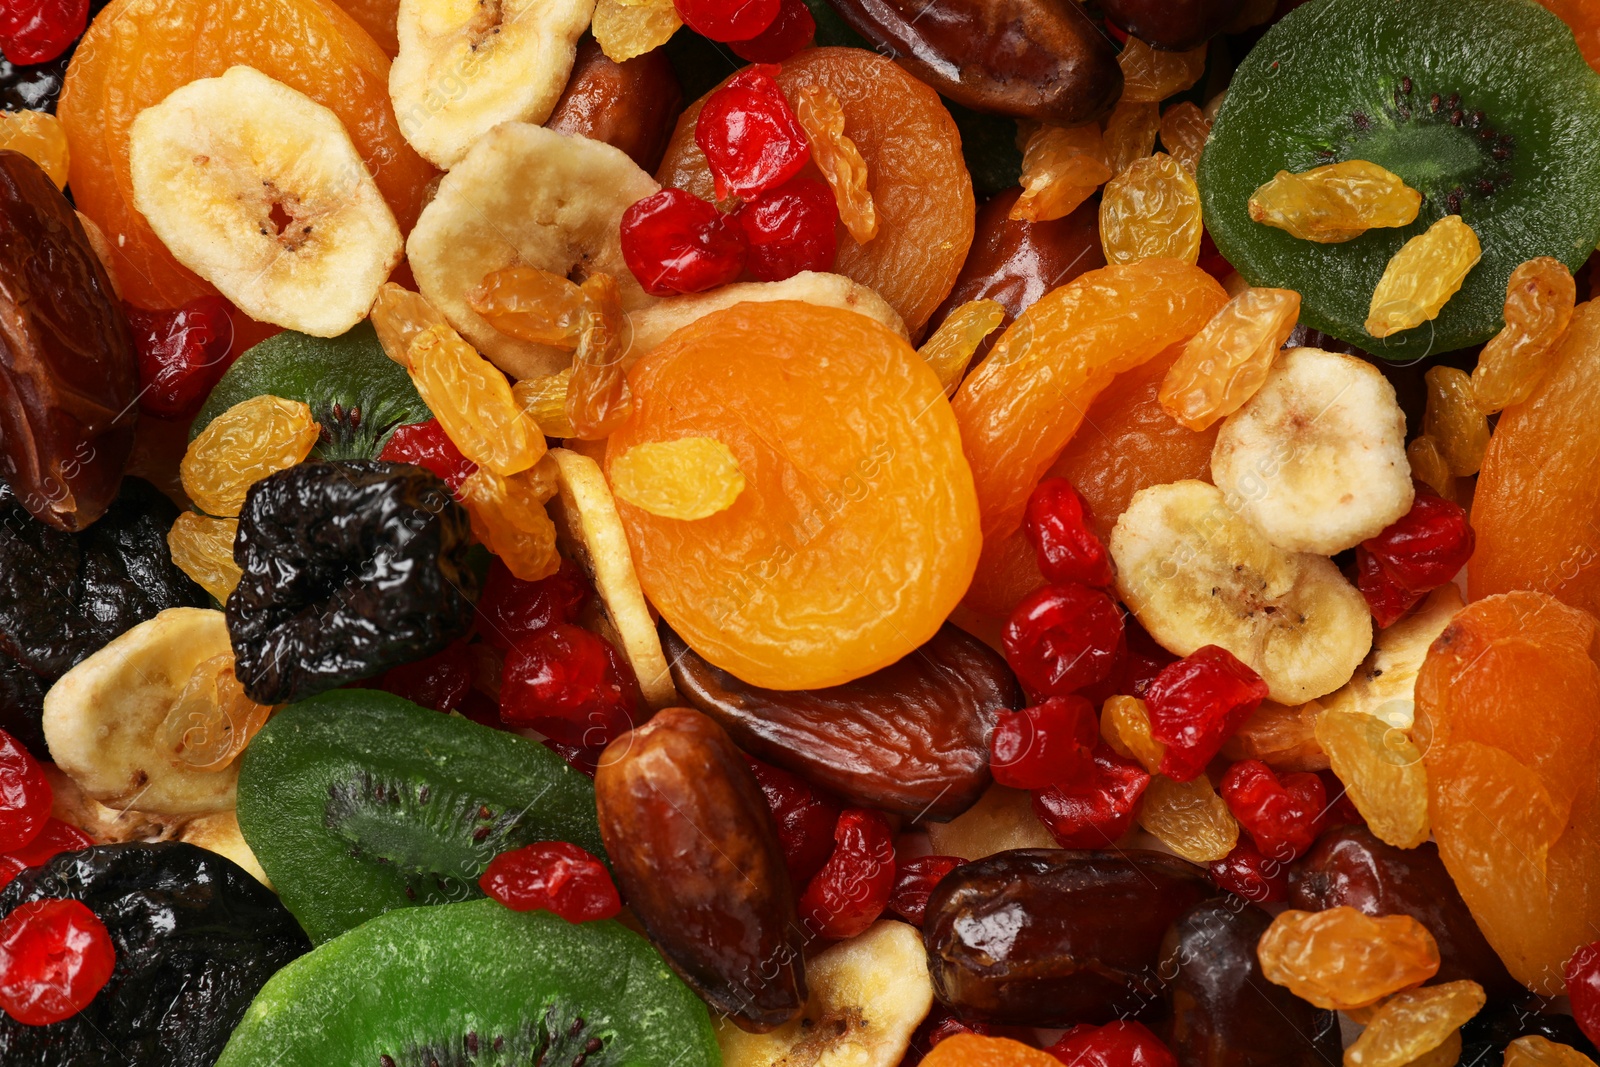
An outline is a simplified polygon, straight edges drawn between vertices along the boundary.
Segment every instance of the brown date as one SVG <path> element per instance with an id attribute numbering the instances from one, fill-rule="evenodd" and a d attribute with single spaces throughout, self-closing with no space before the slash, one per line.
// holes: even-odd
<path id="1" fill-rule="evenodd" d="M 1238 13 L 1244 0 L 1101 0 L 1100 6 L 1110 20 L 1121 29 L 1157 49 L 1188 52 L 1225 29 Z"/>
<path id="2" fill-rule="evenodd" d="M 765 1032 L 798 1015 L 807 997 L 802 955 L 804 936 L 772 816 L 742 754 L 715 722 L 691 708 L 668 708 L 657 713 L 648 723 L 614 740 L 601 756 L 595 781 L 597 810 L 602 836 L 623 894 L 655 946 L 684 981 L 711 1006 L 748 1031 Z"/>
<path id="3" fill-rule="evenodd" d="M 952 819 L 975 803 L 990 781 L 988 766 L 990 738 L 1000 711 L 1022 707 L 1024 697 L 1005 660 L 979 640 L 947 623 L 921 648 L 888 667 L 845 685 L 815 690 L 779 691 L 753 687 L 702 659 L 664 625 L 661 637 L 679 693 L 718 722 L 743 749 L 861 805 L 914 818 Z"/>
<path id="4" fill-rule="evenodd" d="M 17 151 L 0 151 L 0 475 L 31 515 L 60 530 L 77 532 L 100 518 L 115 497 L 133 441 L 138 369 L 129 328 L 103 264 L 93 251 L 73 208 L 37 164 Z"/>
<path id="5" fill-rule="evenodd" d="M 1168 931 L 1162 947 L 1160 975 L 1168 984 L 1172 1013 L 1167 1040 L 1181 1067 L 1337 1067 L 1342 1058 L 1337 1014 L 1318 1009 L 1264 978 L 1257 957 L 1257 943 L 1273 919 L 1265 910 L 1232 896 L 1201 902 L 1181 915 Z"/>
<path id="6" fill-rule="evenodd" d="M 1169 924 L 1181 913 L 1216 892 L 1199 869 L 1170 855 L 1135 849 L 1116 852 L 1018 848 L 957 867 L 938 884 L 927 904 L 923 930 L 936 996 L 965 1020 L 1037 1026 L 1066 1026 L 1082 1022 L 1101 1024 L 1115 1018 L 1159 1016 L 1164 1005 L 1158 967 L 1160 946 Z"/>
<path id="7" fill-rule="evenodd" d="M 1422 923 L 1437 941 L 1442 962 L 1434 981 L 1476 980 L 1492 998 L 1525 994 L 1481 933 L 1431 841 L 1412 849 L 1400 849 L 1382 842 L 1364 827 L 1346 826 L 1325 833 L 1309 851 L 1290 867 L 1290 907 L 1313 912 L 1347 905 L 1369 915 L 1407 914 Z"/>
<path id="8" fill-rule="evenodd" d="M 558 132 L 600 140 L 623 151 L 643 169 L 652 173 L 660 162 L 683 105 L 682 89 L 664 51 L 657 49 L 619 64 L 607 57 L 593 37 L 585 36 L 578 45 L 575 62 L 565 89 L 545 125 Z"/>
<path id="9" fill-rule="evenodd" d="M 1122 74 L 1114 51 L 1104 33 L 1084 14 L 1076 0 L 948 0 L 931 4 L 921 0 L 828 0 L 848 25 L 938 92 L 972 109 L 1071 127 L 1100 119 L 1111 110 L 1122 91 Z"/>

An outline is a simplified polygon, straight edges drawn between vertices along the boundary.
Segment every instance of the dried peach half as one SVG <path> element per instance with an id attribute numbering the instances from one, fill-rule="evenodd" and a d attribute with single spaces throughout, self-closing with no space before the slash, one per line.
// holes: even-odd
<path id="1" fill-rule="evenodd" d="M 732 452 L 746 485 L 730 507 L 703 519 L 662 518 L 617 499 L 645 593 L 667 621 L 701 656 L 752 684 L 781 690 L 841 684 L 894 662 L 930 638 L 967 590 L 979 551 L 977 503 L 957 427 L 936 375 L 902 338 L 864 315 L 786 300 L 741 304 L 707 315 L 673 334 L 629 371 L 634 413 L 607 442 L 608 477 L 621 457 L 640 444 L 696 437 L 718 440 Z"/>

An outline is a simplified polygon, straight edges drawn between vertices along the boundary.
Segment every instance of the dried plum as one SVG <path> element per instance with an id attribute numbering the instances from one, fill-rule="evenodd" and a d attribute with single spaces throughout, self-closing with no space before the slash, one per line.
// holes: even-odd
<path id="1" fill-rule="evenodd" d="M 251 486 L 241 513 L 233 554 L 244 575 L 225 606 L 238 677 L 250 698 L 265 704 L 292 702 L 436 653 L 469 629 L 481 582 L 468 565 L 469 519 L 440 478 L 420 467 L 372 460 L 301 464 L 265 478 Z"/>
<path id="2" fill-rule="evenodd" d="M 0 916 L 31 900 L 62 896 L 83 901 L 107 925 L 118 959 L 110 981 L 83 1012 L 63 1022 L 34 1028 L 0 1015 L 0 1062 L 38 1067 L 95 1067 L 120 1063 L 136 1067 L 211 1067 L 257 992 L 275 971 L 310 949 L 309 940 L 273 894 L 232 861 L 186 843 L 102 845 L 59 855 L 42 865 L 23 872 L 0 893 Z"/>

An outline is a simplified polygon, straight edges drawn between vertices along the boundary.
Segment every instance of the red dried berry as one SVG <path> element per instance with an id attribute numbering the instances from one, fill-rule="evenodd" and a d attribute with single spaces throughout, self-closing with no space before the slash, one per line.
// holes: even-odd
<path id="1" fill-rule="evenodd" d="M 1103 591 L 1080 585 L 1053 585 L 1042 588 L 1022 600 L 1012 612 L 1001 636 L 1005 657 L 1021 681 L 1033 691 L 1048 696 L 1067 695 L 1107 679 L 1116 670 L 1126 649 L 1122 612 L 1114 600 Z"/>
<path id="2" fill-rule="evenodd" d="M 1058 584 L 1079 583 L 1099 587 L 1109 586 L 1113 579 L 1111 560 L 1105 546 L 1090 528 L 1087 507 L 1081 496 L 1067 479 L 1053 476 L 1042 481 L 1029 498 L 1023 530 L 1035 549 L 1040 570 L 1047 581 Z"/>
<path id="3" fill-rule="evenodd" d="M 607 641 L 577 625 L 557 624 L 512 646 L 506 657 L 502 674 L 501 720 L 516 726 L 529 726 L 559 741 L 592 748 L 602 746 L 632 728 L 632 716 L 638 704 L 638 689 L 630 667 Z"/>
<path id="4" fill-rule="evenodd" d="M 1132 615 L 1124 615 L 1125 652 L 1113 674 L 1102 682 L 1082 689 L 1079 693 L 1097 707 L 1102 707 L 1106 699 L 1113 695 L 1131 695 L 1143 699 L 1148 691 L 1148 687 L 1164 668 L 1179 659 L 1157 644 Z"/>
<path id="5" fill-rule="evenodd" d="M 0 888 L 7 884 L 25 869 L 40 866 L 60 853 L 89 847 L 94 841 L 76 827 L 51 817 L 45 821 L 45 825 L 31 841 L 20 849 L 0 855 Z"/>
<path id="6" fill-rule="evenodd" d="M 772 813 L 792 884 L 802 888 L 819 871 L 834 850 L 833 836 L 843 805 L 827 793 L 816 788 L 799 776 L 746 755 L 746 759 Z"/>
<path id="7" fill-rule="evenodd" d="M 486 643 L 502 650 L 555 624 L 574 622 L 593 594 L 593 587 L 578 565 L 565 558 L 554 575 L 531 583 L 517 578 L 496 558 L 491 562 L 484 589 L 477 606 L 476 630 Z"/>
<path id="8" fill-rule="evenodd" d="M 673 0 L 681 20 L 698 34 L 718 42 L 728 42 L 749 40 L 764 32 L 778 16 L 780 9 L 780 0 Z"/>
<path id="9" fill-rule="evenodd" d="M 1331 770 L 1323 770 L 1315 773 L 1323 785 L 1328 802 L 1324 817 L 1324 826 L 1354 825 L 1359 826 L 1365 825 L 1365 820 L 1348 795 L 1346 787 Z"/>
<path id="10" fill-rule="evenodd" d="M 1076 782 L 1092 773 L 1092 753 L 1100 738 L 1096 711 L 1088 701 L 1079 696 L 1051 697 L 1042 703 L 1013 712 L 1002 712 L 991 738 L 991 770 L 995 781 L 1004 786 L 1026 790 L 1045 789 L 1060 784 Z"/>
<path id="11" fill-rule="evenodd" d="M 1591 1042 L 1600 1042 L 1600 941 L 1577 949 L 1569 959 L 1564 970 L 1565 983 L 1573 1014 L 1579 1026 Z"/>
<path id="12" fill-rule="evenodd" d="M 45 826 L 53 803 L 53 792 L 38 761 L 8 733 L 0 729 L 0 852 L 14 852 L 31 842 Z"/>
<path id="13" fill-rule="evenodd" d="M 742 230 L 727 219 L 714 206 L 682 190 L 668 188 L 634 203 L 623 214 L 620 231 L 621 251 L 629 269 L 647 293 L 662 297 L 703 291 L 734 281 L 744 269 L 746 249 Z"/>
<path id="14" fill-rule="evenodd" d="M 1357 586 L 1367 603 L 1374 620 L 1380 628 L 1387 628 L 1406 614 L 1425 594 L 1408 592 L 1389 577 L 1378 560 L 1361 545 L 1355 548 L 1356 558 Z"/>
<path id="15" fill-rule="evenodd" d="M 543 738 L 541 744 L 558 754 L 569 766 L 592 779 L 596 776 L 599 760 L 604 751 L 604 747 L 591 747 L 560 742 L 549 738 Z"/>
<path id="16" fill-rule="evenodd" d="M 464 645 L 455 643 L 438 653 L 422 660 L 392 668 L 383 674 L 378 682 L 378 688 L 435 711 L 444 712 L 460 708 L 472 686 L 473 676 L 473 662 Z"/>
<path id="17" fill-rule="evenodd" d="M 1321 780 L 1311 773 L 1289 773 L 1281 779 L 1267 764 L 1258 760 L 1245 760 L 1233 764 L 1221 779 L 1220 794 L 1239 823 L 1249 833 L 1257 851 L 1284 864 L 1308 850 L 1322 829 L 1327 800 Z"/>
<path id="18" fill-rule="evenodd" d="M 929 897 L 937 885 L 950 871 L 966 862 L 963 858 L 951 856 L 927 855 L 899 864 L 893 889 L 887 907 L 910 924 L 921 926 Z"/>
<path id="19" fill-rule="evenodd" d="M 1157 1036 L 1142 1024 L 1126 1020 L 1117 1020 L 1102 1026 L 1080 1024 L 1068 1030 L 1047 1051 L 1062 1062 L 1077 1067 L 1177 1067 L 1176 1057 Z"/>
<path id="20" fill-rule="evenodd" d="M 1108 847 L 1128 832 L 1133 823 L 1138 803 L 1150 780 L 1150 774 L 1134 760 L 1123 758 L 1102 741 L 1093 750 L 1091 772 L 1078 782 L 1032 793 L 1032 810 L 1063 848 L 1099 849 Z"/>
<path id="21" fill-rule="evenodd" d="M 107 929 L 98 917 L 82 902 L 69 899 L 43 899 L 21 904 L 0 922 L 0 1009 L 24 1025 L 42 1026 L 68 1019 L 88 1005 L 113 974 L 116 955 Z"/>
<path id="22" fill-rule="evenodd" d="M 217 296 L 202 296 L 174 310 L 147 310 L 124 304 L 137 357 L 140 386 L 139 410 L 160 419 L 192 419 L 236 356 L 233 352 L 234 329 L 228 302 Z"/>
<path id="23" fill-rule="evenodd" d="M 781 281 L 803 271 L 827 272 L 832 270 L 837 249 L 836 229 L 839 216 L 833 193 L 825 183 L 811 179 L 796 178 L 775 189 L 760 194 L 742 205 L 732 216 L 745 234 L 749 249 L 747 267 L 752 276 L 761 281 Z"/>
<path id="24" fill-rule="evenodd" d="M 1145 698 L 1153 737 L 1167 746 L 1160 770 L 1163 775 L 1183 783 L 1194 779 L 1267 695 L 1267 687 L 1258 674 L 1220 646 L 1208 645 L 1163 669 L 1149 687 Z"/>
<path id="25" fill-rule="evenodd" d="M 1434 494 L 1419 483 L 1411 510 L 1376 536 L 1361 543 L 1357 550 L 1358 585 L 1380 627 L 1390 626 L 1427 593 L 1451 581 L 1468 562 L 1475 547 L 1475 535 L 1463 508 Z"/>
<path id="26" fill-rule="evenodd" d="M 799 902 L 799 914 L 807 929 L 824 939 L 843 940 L 864 932 L 886 908 L 895 880 L 896 863 L 891 830 L 887 821 L 879 812 L 855 808 L 843 810 L 834 829 L 835 848 L 823 866 L 807 884 Z"/>
<path id="27" fill-rule="evenodd" d="M 0 8 L 0 49 L 10 63 L 21 66 L 43 63 L 58 57 L 86 30 L 89 0 L 7 0 Z"/>
<path id="28" fill-rule="evenodd" d="M 477 465 L 463 455 L 435 418 L 425 422 L 401 426 L 394 430 L 378 457 L 382 461 L 408 463 L 425 468 L 442 479 L 454 493 L 465 479 L 477 470 Z"/>
<path id="29" fill-rule="evenodd" d="M 1287 901 L 1289 889 L 1287 864 L 1264 856 L 1250 845 L 1241 842 L 1226 857 L 1208 864 L 1208 872 L 1211 880 L 1221 889 L 1258 904 Z"/>
<path id="30" fill-rule="evenodd" d="M 816 28 L 815 20 L 804 0 L 781 0 L 777 15 L 765 29 L 752 38 L 730 42 L 730 50 L 748 63 L 780 63 L 813 44 Z"/>
<path id="31" fill-rule="evenodd" d="M 811 157 L 807 136 L 773 76 L 779 67 L 759 63 L 742 69 L 706 99 L 695 125 L 695 141 L 705 155 L 719 201 L 732 194 L 747 200 L 766 190 L 775 189 L 796 176 Z"/>
<path id="32" fill-rule="evenodd" d="M 572 923 L 613 918 L 620 912 L 622 902 L 608 870 L 595 856 L 578 846 L 561 840 L 535 843 L 495 856 L 479 880 L 480 888 L 489 896 L 513 911 L 547 910 Z"/>

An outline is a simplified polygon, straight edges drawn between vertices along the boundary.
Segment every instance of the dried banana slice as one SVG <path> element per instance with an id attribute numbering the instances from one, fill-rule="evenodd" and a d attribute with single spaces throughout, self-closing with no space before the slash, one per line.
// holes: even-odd
<path id="1" fill-rule="evenodd" d="M 1418 610 L 1385 629 L 1378 631 L 1372 650 L 1347 684 L 1323 700 L 1325 710 L 1363 713 L 1379 719 L 1395 729 L 1410 730 L 1414 717 L 1414 689 L 1416 679 L 1431 645 L 1465 603 L 1460 591 L 1453 583 L 1433 591 Z"/>
<path id="2" fill-rule="evenodd" d="M 178 835 L 178 839 L 221 855 L 233 861 L 268 888 L 272 888 L 271 883 L 256 857 L 242 836 L 235 811 L 230 810 L 193 818 L 186 823 Z"/>

